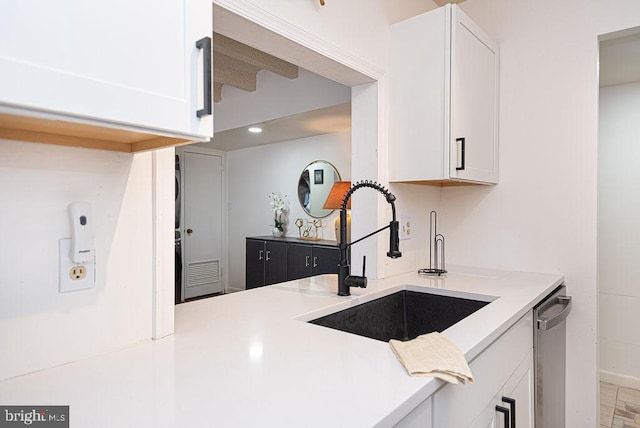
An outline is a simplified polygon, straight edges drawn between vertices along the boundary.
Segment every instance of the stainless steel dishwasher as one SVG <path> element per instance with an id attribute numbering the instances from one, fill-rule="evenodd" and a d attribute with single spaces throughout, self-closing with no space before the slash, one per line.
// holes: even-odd
<path id="1" fill-rule="evenodd" d="M 534 308 L 534 318 L 536 322 L 534 333 L 535 382 L 534 386 L 535 428 L 560 428 L 565 427 L 565 379 L 566 357 L 566 319 L 571 310 L 571 297 L 566 295 L 566 286 L 561 285 Z"/>

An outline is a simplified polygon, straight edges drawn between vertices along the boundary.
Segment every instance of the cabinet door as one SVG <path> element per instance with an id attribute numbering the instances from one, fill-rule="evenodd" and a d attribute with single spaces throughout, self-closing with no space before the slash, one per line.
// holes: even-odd
<path id="1" fill-rule="evenodd" d="M 266 241 L 265 260 L 265 285 L 269 285 L 287 281 L 287 244 L 282 242 L 276 242 Z"/>
<path id="2" fill-rule="evenodd" d="M 496 410 L 496 404 L 498 397 L 496 396 L 486 408 L 479 414 L 477 419 L 471 424 L 469 428 L 498 428 L 496 427 L 505 428 L 500 424 L 503 422 L 498 422 L 502 416 Z"/>
<path id="3" fill-rule="evenodd" d="M 450 178 L 489 183 L 497 183 L 498 177 L 498 49 L 494 42 L 467 16 L 457 7 L 452 9 L 452 21 L 451 94 Z"/>
<path id="4" fill-rule="evenodd" d="M 528 312 L 525 316 L 479 355 L 470 365 L 476 382 L 462 387 L 455 385 L 447 385 L 437 392 L 434 397 L 434 426 L 439 428 L 478 427 L 492 426 L 496 405 L 500 403 L 495 398 L 512 392 L 512 388 L 505 388 L 509 383 L 511 379 L 515 379 L 524 361 L 531 356 L 533 341 L 533 319 L 532 312 Z M 461 411 L 460 403 L 464 403 L 464 411 Z M 497 426 L 501 427 L 500 415 Z"/>
<path id="5" fill-rule="evenodd" d="M 313 268 L 312 274 L 316 275 L 338 273 L 339 252 L 340 250 L 336 248 L 317 246 L 313 246 L 312 268 Z"/>
<path id="6" fill-rule="evenodd" d="M 399 422 L 393 426 L 395 428 L 432 428 L 432 399 L 428 398 L 415 408 Z"/>
<path id="7" fill-rule="evenodd" d="M 531 351 L 505 385 L 500 400 L 501 402 L 503 396 L 515 400 L 515 403 L 511 406 L 515 408 L 515 426 L 519 428 L 534 428 L 534 420 L 533 389 L 534 385 L 533 366 L 533 349 Z M 503 402 L 502 406 L 509 408 L 509 405 Z"/>
<path id="8" fill-rule="evenodd" d="M 485 409 L 481 412 L 476 420 L 471 424 L 470 428 L 503 428 L 507 426 L 521 428 L 533 428 L 534 424 L 533 401 L 533 350 L 530 351 L 506 383 L 500 392 Z M 502 407 L 506 412 L 498 412 L 496 406 Z M 510 422 L 505 424 L 505 418 Z"/>
<path id="9" fill-rule="evenodd" d="M 389 177 L 391 182 L 434 181 L 448 179 L 449 103 L 449 64 L 447 46 L 449 33 L 447 7 L 442 7 L 394 24 L 390 28 L 389 95 L 389 134 L 394 146 L 389 148 Z"/>
<path id="10" fill-rule="evenodd" d="M 246 289 L 256 288 L 265 285 L 265 242 L 257 240 L 247 239 L 246 242 Z"/>
<path id="11" fill-rule="evenodd" d="M 29 110 L 97 120 L 149 130 L 164 131 L 169 134 L 212 136 L 212 117 L 197 118 L 198 93 L 203 90 L 202 51 L 196 47 L 196 40 L 212 34 L 212 3 L 205 0 L 156 1 L 152 0 L 114 0 L 107 2 L 72 0 L 45 1 L 41 0 L 22 0 L 15 2 L 3 2 L 0 6 L 0 106 L 25 108 Z"/>
<path id="12" fill-rule="evenodd" d="M 293 280 L 312 276 L 312 246 L 303 244 L 289 244 L 288 253 L 288 279 Z"/>

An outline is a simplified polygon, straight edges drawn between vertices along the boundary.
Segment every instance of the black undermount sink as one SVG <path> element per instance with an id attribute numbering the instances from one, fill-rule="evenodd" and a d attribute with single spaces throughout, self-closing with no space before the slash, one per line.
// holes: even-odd
<path id="1" fill-rule="evenodd" d="M 314 324 L 386 342 L 391 339 L 410 340 L 420 335 L 436 331 L 441 332 L 485 306 L 490 302 L 405 290 L 397 292 L 329 315 L 308 321 Z"/>

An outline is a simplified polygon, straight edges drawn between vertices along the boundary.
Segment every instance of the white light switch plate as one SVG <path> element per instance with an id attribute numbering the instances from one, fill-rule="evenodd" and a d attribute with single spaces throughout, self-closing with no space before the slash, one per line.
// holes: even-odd
<path id="1" fill-rule="evenodd" d="M 83 263 L 73 263 L 70 258 L 71 243 L 71 239 L 59 239 L 59 292 L 62 293 L 87 289 L 92 289 L 95 285 L 95 261 Z"/>

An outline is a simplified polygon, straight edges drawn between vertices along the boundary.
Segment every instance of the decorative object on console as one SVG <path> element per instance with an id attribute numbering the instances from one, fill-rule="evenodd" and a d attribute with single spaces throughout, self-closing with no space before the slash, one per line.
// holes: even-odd
<path id="1" fill-rule="evenodd" d="M 437 233 L 437 215 L 436 211 L 430 211 L 430 224 L 429 247 L 429 268 L 425 268 L 419 269 L 418 274 L 433 275 L 441 276 L 447 273 L 445 266 L 445 239 L 443 235 Z"/>
<path id="2" fill-rule="evenodd" d="M 351 181 L 338 181 L 334 183 L 324 204 L 323 209 L 331 210 L 340 209 L 343 200 L 351 187 Z M 347 237 L 346 241 L 347 243 L 351 242 L 351 218 L 350 211 L 347 211 Z M 340 217 L 338 216 L 335 221 L 334 225 L 335 229 L 336 241 L 340 242 Z M 351 199 L 349 199 L 347 205 L 347 210 L 351 210 Z"/>
<path id="3" fill-rule="evenodd" d="M 324 209 L 323 206 L 334 183 L 341 180 L 340 175 L 334 165 L 327 161 L 323 160 L 315 160 L 306 166 L 302 171 L 299 177 L 297 187 L 298 199 L 301 207 L 306 214 L 314 218 L 322 218 L 326 217 L 332 213 L 334 209 Z"/>
<path id="4" fill-rule="evenodd" d="M 289 208 L 289 201 L 287 195 L 283 195 L 280 193 L 275 193 L 273 192 L 268 195 L 271 200 L 270 204 L 272 209 L 274 212 L 274 228 L 272 229 L 272 233 L 274 237 L 282 237 L 285 233 L 285 227 L 287 223 L 287 215 Z"/>
<path id="5" fill-rule="evenodd" d="M 307 221 L 306 226 L 303 219 L 298 218 L 295 223 L 298 228 L 299 232 L 299 239 L 304 240 L 309 240 L 316 241 L 321 240 L 319 230 L 322 226 L 322 220 L 318 219 L 311 221 Z"/>

